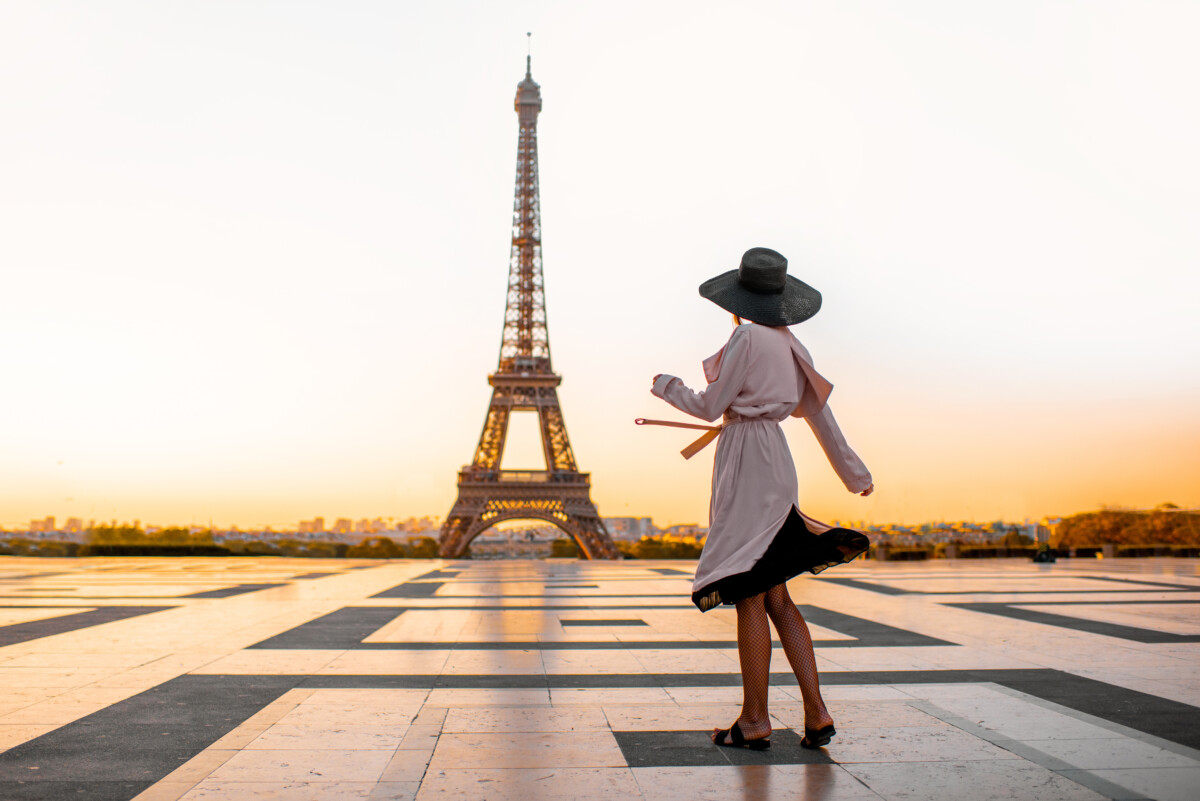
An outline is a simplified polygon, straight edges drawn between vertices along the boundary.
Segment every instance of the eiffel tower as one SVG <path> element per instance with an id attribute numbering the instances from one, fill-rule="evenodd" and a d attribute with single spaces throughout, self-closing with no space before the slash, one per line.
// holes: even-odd
<path id="1" fill-rule="evenodd" d="M 501 521 L 512 519 L 540 519 L 557 526 L 573 538 L 587 558 L 620 559 L 620 555 L 609 536 L 590 497 L 590 475 L 578 471 L 556 392 L 561 380 L 551 366 L 543 284 L 536 123 L 542 104 L 539 86 L 532 78 L 529 56 L 524 80 L 519 83 L 514 105 L 519 118 L 519 132 L 510 266 L 505 317 L 498 368 L 488 379 L 494 393 L 472 463 L 459 472 L 457 498 L 439 534 L 439 555 L 446 558 L 459 557 L 478 534 Z M 533 471 L 507 471 L 500 468 L 512 411 L 537 411 L 547 470 Z"/>

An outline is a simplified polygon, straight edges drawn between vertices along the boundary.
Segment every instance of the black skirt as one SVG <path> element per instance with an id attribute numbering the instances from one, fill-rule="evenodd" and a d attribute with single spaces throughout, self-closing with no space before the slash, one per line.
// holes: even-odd
<path id="1" fill-rule="evenodd" d="M 806 525 L 794 506 L 788 516 L 763 555 L 749 570 L 717 580 L 701 588 L 692 594 L 693 603 L 703 612 L 722 604 L 729 605 L 764 592 L 804 572 L 819 573 L 829 567 L 849 562 L 869 549 L 869 540 L 861 532 L 844 528 L 834 528 L 822 533 L 814 533 Z"/>

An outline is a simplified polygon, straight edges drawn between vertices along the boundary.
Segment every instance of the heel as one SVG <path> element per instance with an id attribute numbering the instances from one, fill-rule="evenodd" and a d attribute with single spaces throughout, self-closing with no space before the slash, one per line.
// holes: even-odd
<path id="1" fill-rule="evenodd" d="M 805 735 L 801 741 L 801 746 L 808 749 L 816 749 L 828 744 L 836 733 L 835 727 L 831 724 L 819 729 L 805 729 Z"/>

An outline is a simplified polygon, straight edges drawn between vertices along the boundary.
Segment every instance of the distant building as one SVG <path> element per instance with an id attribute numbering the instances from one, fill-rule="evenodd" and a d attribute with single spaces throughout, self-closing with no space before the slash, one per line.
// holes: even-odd
<path id="1" fill-rule="evenodd" d="M 610 517 L 602 519 L 610 535 L 615 540 L 636 541 L 646 536 L 652 536 L 658 532 L 650 517 Z"/>
<path id="2" fill-rule="evenodd" d="M 664 534 L 675 537 L 693 537 L 699 538 L 707 536 L 707 528 L 698 525 L 694 523 L 672 525 L 663 531 Z"/>

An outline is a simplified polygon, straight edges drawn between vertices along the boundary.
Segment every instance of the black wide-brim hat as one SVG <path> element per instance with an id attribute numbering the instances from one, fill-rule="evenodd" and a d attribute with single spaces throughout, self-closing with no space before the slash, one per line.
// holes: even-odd
<path id="1" fill-rule="evenodd" d="M 803 282 L 787 274 L 787 259 L 779 253 L 768 248 L 754 247 L 744 253 L 739 268 L 709 279 L 699 286 L 700 295 L 738 316 L 756 323 L 773 326 L 790 326 L 811 318 L 819 311 L 822 301 L 820 292 Z"/>

